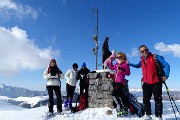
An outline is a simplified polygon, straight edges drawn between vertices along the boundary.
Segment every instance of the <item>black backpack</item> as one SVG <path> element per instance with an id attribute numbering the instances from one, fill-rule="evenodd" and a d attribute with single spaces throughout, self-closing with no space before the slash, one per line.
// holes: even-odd
<path id="1" fill-rule="evenodd" d="M 154 54 L 154 58 L 156 63 L 156 67 L 158 75 L 159 80 L 161 80 L 161 76 L 162 78 L 165 74 L 163 66 L 159 60 L 157 58 L 157 54 Z"/>

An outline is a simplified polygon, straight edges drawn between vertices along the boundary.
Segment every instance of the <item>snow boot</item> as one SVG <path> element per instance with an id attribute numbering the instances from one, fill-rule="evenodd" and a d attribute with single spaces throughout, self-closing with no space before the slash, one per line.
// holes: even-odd
<path id="1" fill-rule="evenodd" d="M 53 116 L 53 112 L 49 112 L 48 111 L 47 116 Z"/>
<path id="2" fill-rule="evenodd" d="M 68 102 L 69 102 L 67 98 L 64 102 L 64 107 L 66 111 L 68 108 Z"/>
<path id="3" fill-rule="evenodd" d="M 120 109 L 122 110 L 117 110 L 117 117 L 123 116 L 127 116 L 128 114 L 128 110 L 126 109 Z"/>
<path id="4" fill-rule="evenodd" d="M 154 120 L 163 120 L 163 118 L 161 117 L 155 117 Z"/>
<path id="5" fill-rule="evenodd" d="M 145 114 L 142 118 L 142 120 L 153 120 L 151 115 L 147 115 Z"/>
<path id="6" fill-rule="evenodd" d="M 60 111 L 62 112 L 58 111 L 58 115 L 64 115 L 64 112 Z"/>
<path id="7" fill-rule="evenodd" d="M 126 108 L 125 108 L 121 109 L 121 111 L 123 116 L 127 116 L 128 114 L 128 109 Z"/>
<path id="8" fill-rule="evenodd" d="M 122 115 L 122 111 L 117 111 L 117 117 L 121 117 Z"/>
<path id="9" fill-rule="evenodd" d="M 69 106 L 68 106 L 70 110 L 72 107 L 72 99 L 69 99 Z"/>

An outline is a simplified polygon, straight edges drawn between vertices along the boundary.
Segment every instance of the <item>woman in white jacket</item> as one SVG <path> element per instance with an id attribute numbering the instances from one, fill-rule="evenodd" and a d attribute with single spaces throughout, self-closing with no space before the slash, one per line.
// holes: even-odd
<path id="1" fill-rule="evenodd" d="M 68 70 L 65 75 L 66 81 L 67 79 L 66 86 L 66 90 L 67 94 L 66 98 L 64 102 L 64 106 L 66 110 L 71 109 L 72 107 L 72 101 L 76 85 L 77 81 L 78 68 L 78 64 L 76 63 L 74 63 L 72 67 L 74 68 Z"/>
<path id="2" fill-rule="evenodd" d="M 45 71 L 44 70 L 43 78 L 47 80 L 47 84 L 46 85 L 49 97 L 49 101 L 48 105 L 49 111 L 48 116 L 54 115 L 53 114 L 53 104 L 54 106 L 53 97 L 53 91 L 55 92 L 57 99 L 57 110 L 58 114 L 61 114 L 59 115 L 63 114 L 62 109 L 62 104 L 61 89 L 61 85 L 60 78 L 64 79 L 63 78 L 63 76 L 64 76 L 62 72 L 58 67 L 55 59 L 51 59 L 48 69 L 47 67 Z"/>

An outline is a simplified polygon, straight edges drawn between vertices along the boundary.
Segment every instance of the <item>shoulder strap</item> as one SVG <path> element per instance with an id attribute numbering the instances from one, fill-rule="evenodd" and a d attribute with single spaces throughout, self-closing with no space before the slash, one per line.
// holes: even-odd
<path id="1" fill-rule="evenodd" d="M 157 58 L 157 54 L 154 54 L 154 59 L 156 63 L 157 68 L 159 72 L 159 77 L 160 77 L 164 76 L 165 72 L 164 74 L 164 70 L 161 64 L 158 60 Z"/>
<path id="2" fill-rule="evenodd" d="M 154 58 L 157 66 L 160 70 L 160 66 L 158 62 L 157 55 L 158 54 L 154 54 Z"/>
<path id="3" fill-rule="evenodd" d="M 50 68 L 48 66 L 48 75 L 50 72 Z"/>
<path id="4" fill-rule="evenodd" d="M 154 54 L 154 58 L 157 59 L 157 54 Z"/>

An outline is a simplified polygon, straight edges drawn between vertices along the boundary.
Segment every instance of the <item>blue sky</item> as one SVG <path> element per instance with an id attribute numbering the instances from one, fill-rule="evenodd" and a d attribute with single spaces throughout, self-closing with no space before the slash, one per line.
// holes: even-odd
<path id="1" fill-rule="evenodd" d="M 170 76 L 167 83 L 170 89 L 179 89 L 180 79 L 178 72 L 180 68 L 180 13 L 179 0 L 99 0 L 1 0 L 0 3 L 0 51 L 0 82 L 9 85 L 13 85 L 21 87 L 25 87 L 32 90 L 45 90 L 46 81 L 42 79 L 42 75 L 51 58 L 56 58 L 59 66 L 65 74 L 75 61 L 77 63 L 81 66 L 82 62 L 86 62 L 87 66 L 91 71 L 95 69 L 95 56 L 92 51 L 95 46 L 93 39 L 93 35 L 97 34 L 94 29 L 96 26 L 96 12 L 92 13 L 92 8 L 99 11 L 98 21 L 99 33 L 99 59 L 98 63 L 101 64 L 101 51 L 102 45 L 106 36 L 110 37 L 109 46 L 110 50 L 122 51 L 127 54 L 129 61 L 135 63 L 139 62 L 140 58 L 138 47 L 143 44 L 147 45 L 152 53 L 156 53 L 165 57 L 171 67 Z M 126 79 L 129 79 L 129 88 L 141 88 L 141 69 L 131 68 L 131 75 Z M 62 89 L 65 89 L 65 78 L 62 82 Z M 100 65 L 97 69 L 103 69 Z"/>

